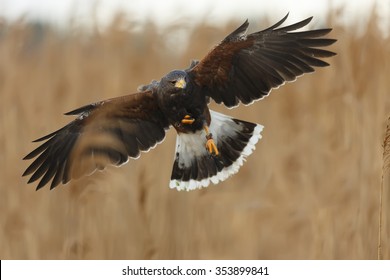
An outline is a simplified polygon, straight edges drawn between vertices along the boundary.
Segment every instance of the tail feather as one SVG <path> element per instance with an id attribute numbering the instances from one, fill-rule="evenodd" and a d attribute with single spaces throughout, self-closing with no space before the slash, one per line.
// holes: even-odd
<path id="1" fill-rule="evenodd" d="M 248 156 L 255 150 L 255 146 L 259 139 L 261 139 L 262 125 L 252 123 L 232 118 L 227 116 L 210 110 L 211 118 L 210 131 L 219 151 L 219 156 L 210 155 L 205 148 L 206 140 L 206 135 L 203 130 L 190 134 L 178 133 L 176 146 L 175 159 L 170 183 L 170 187 L 180 190 L 191 190 L 203 187 L 207 187 L 210 183 L 216 184 L 227 179 L 232 175 L 236 173 L 243 164 Z"/>

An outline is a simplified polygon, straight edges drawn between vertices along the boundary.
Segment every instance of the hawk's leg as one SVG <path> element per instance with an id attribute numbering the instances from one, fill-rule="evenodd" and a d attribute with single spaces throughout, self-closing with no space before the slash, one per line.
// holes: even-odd
<path id="1" fill-rule="evenodd" d="M 206 126 L 205 124 L 204 129 L 206 133 L 206 137 L 207 141 L 206 144 L 206 148 L 210 154 L 219 155 L 219 152 L 215 143 L 212 137 L 212 135 L 209 131 L 209 129 L 207 125 Z"/>
<path id="2" fill-rule="evenodd" d="M 182 124 L 191 124 L 196 120 L 193 118 L 189 115 L 185 115 L 183 119 L 181 121 Z"/>

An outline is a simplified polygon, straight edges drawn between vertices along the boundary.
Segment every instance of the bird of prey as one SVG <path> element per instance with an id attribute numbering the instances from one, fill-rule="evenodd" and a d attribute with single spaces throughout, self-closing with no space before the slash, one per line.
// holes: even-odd
<path id="1" fill-rule="evenodd" d="M 25 157 L 25 160 L 34 159 L 22 176 L 31 175 L 28 184 L 40 179 L 36 189 L 40 189 L 51 181 L 50 190 L 61 183 L 66 184 L 71 180 L 104 168 L 109 164 L 119 166 L 127 162 L 129 158 L 137 159 L 141 152 L 146 152 L 164 140 L 166 131 L 172 126 L 177 132 L 176 149 L 169 188 L 186 191 L 200 188 L 223 181 L 237 172 L 254 149 L 260 137 L 264 126 L 227 116 L 209 109 L 210 97 L 217 103 L 222 103 L 230 109 L 242 103 L 248 105 L 267 96 L 271 90 L 295 79 L 305 73 L 313 72 L 315 67 L 322 67 L 330 65 L 321 59 L 335 55 L 335 53 L 321 48 L 332 44 L 337 40 L 324 37 L 332 30 L 330 28 L 305 31 L 296 31 L 309 23 L 312 17 L 291 25 L 281 27 L 288 15 L 267 29 L 247 35 L 248 20 L 226 37 L 200 61 L 192 61 L 188 69 L 171 71 L 159 80 L 140 87 L 136 93 L 90 104 L 65 114 L 77 116 L 74 120 L 62 128 L 34 141 L 43 143 Z"/>

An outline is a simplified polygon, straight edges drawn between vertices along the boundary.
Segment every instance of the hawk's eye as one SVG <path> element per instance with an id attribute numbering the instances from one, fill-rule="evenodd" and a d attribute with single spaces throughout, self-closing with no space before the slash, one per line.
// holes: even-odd
<path id="1" fill-rule="evenodd" d="M 172 85 L 175 85 L 177 81 L 175 80 L 171 80 L 168 82 Z"/>

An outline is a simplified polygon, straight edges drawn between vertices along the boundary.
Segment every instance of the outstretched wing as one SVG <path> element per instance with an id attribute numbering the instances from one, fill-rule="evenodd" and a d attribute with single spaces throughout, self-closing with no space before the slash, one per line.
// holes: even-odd
<path id="1" fill-rule="evenodd" d="M 277 28 L 287 19 L 288 13 L 284 18 L 274 25 L 262 31 L 245 36 L 249 24 L 247 20 L 241 26 L 229 35 L 188 73 L 198 86 L 202 88 L 204 94 L 211 97 L 218 103 L 223 103 L 229 107 L 237 106 L 240 101 L 245 104 L 249 104 L 268 95 L 271 89 L 279 87 L 286 81 L 292 81 L 302 74 L 314 71 L 313 67 L 322 67 L 330 65 L 318 58 L 331 57 L 336 53 L 318 48 L 332 45 L 336 40 L 322 37 L 331 31 L 331 29 L 319 29 L 310 31 L 290 32 L 306 26 L 311 21 L 312 17 L 302 21 L 282 28 Z"/>
<path id="2" fill-rule="evenodd" d="M 76 119 L 64 127 L 33 142 L 46 141 L 23 159 L 35 159 L 22 175 L 24 176 L 32 174 L 28 184 L 40 179 L 37 190 L 44 186 L 51 180 L 51 189 L 55 187 L 60 183 L 66 184 L 70 179 L 79 177 L 91 173 L 97 169 L 101 171 L 107 164 L 122 165 L 128 161 L 128 157 L 135 158 L 139 157 L 141 151 L 147 151 L 165 138 L 165 130 L 169 128 L 168 122 L 158 107 L 157 102 L 153 95 L 152 91 L 145 91 L 88 105 L 65 114 L 68 115 L 79 115 Z"/>

